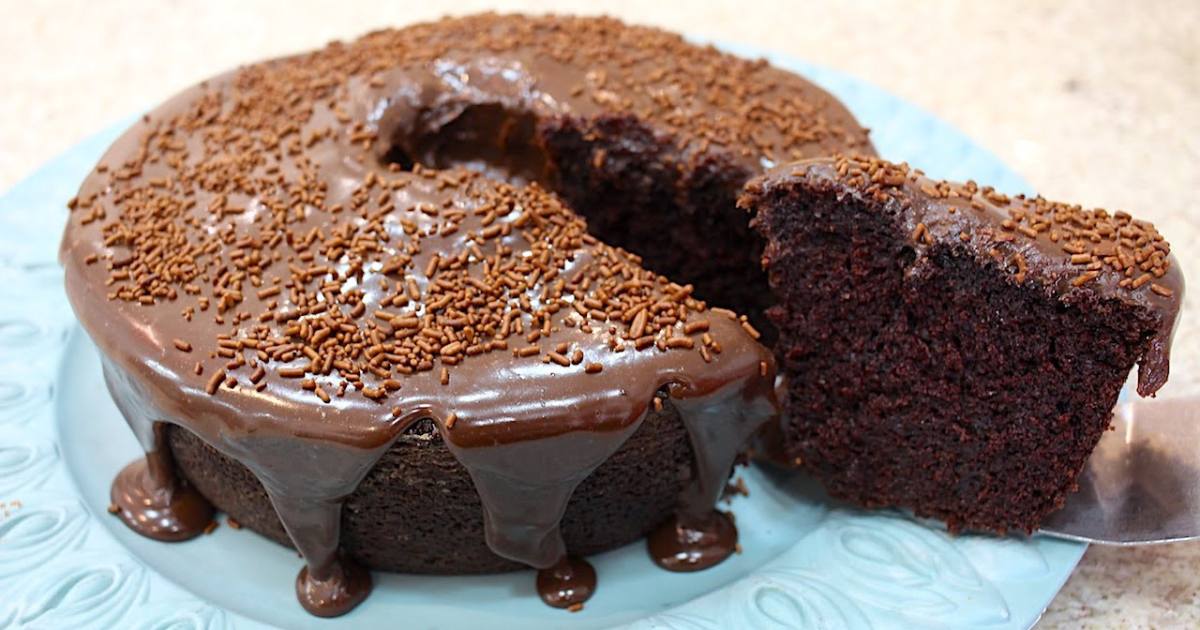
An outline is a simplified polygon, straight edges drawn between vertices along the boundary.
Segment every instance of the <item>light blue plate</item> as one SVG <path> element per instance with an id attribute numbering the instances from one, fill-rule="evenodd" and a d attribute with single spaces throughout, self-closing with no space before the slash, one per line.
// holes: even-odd
<path id="1" fill-rule="evenodd" d="M 188 543 L 168 545 L 139 538 L 105 513 L 109 483 L 118 469 L 140 451 L 103 387 L 95 350 L 78 328 L 61 290 L 62 274 L 54 259 L 69 197 L 124 124 L 94 136 L 47 164 L 0 199 L 0 628 L 62 628 L 459 627 L 584 628 L 623 626 L 641 628 L 1027 628 L 1033 624 L 1076 565 L 1086 546 L 1044 538 L 1012 539 L 948 535 L 940 528 L 891 512 L 864 512 L 837 506 L 803 478 L 755 469 L 742 472 L 752 495 L 733 502 L 745 552 L 710 571 L 675 575 L 654 568 L 640 543 L 592 558 L 601 580 L 597 593 L 580 614 L 570 614 L 545 607 L 534 594 L 531 573 L 478 577 L 428 577 L 378 574 L 375 593 L 347 617 L 323 621 L 301 612 L 291 587 L 300 563 L 294 553 L 251 533 L 226 527 Z M 1020 178 L 955 130 L 903 101 L 851 77 L 787 58 L 765 55 L 775 64 L 807 75 L 840 97 L 872 131 L 881 155 L 919 165 L 936 177 L 983 180 L 1009 192 L 1028 191 Z M 741 55 L 763 56 L 749 47 L 726 46 Z"/>

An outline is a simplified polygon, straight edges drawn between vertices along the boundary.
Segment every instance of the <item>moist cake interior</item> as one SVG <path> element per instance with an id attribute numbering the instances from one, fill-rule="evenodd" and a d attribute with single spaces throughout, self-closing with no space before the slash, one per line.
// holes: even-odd
<path id="1" fill-rule="evenodd" d="M 756 210 L 755 225 L 769 240 L 765 258 L 777 304 L 768 313 L 780 332 L 775 353 L 788 379 L 784 430 L 793 458 L 823 481 L 832 495 L 869 507 L 901 506 L 946 522 L 950 529 L 1031 532 L 1074 491 L 1076 478 L 1110 421 L 1112 408 L 1133 365 L 1141 363 L 1139 393 L 1150 396 L 1166 378 L 1166 351 L 1182 285 L 1168 259 L 1169 248 L 1152 226 L 1121 214 L 999 194 L 990 189 L 930 180 L 904 166 L 866 159 L 799 161 L 752 182 L 742 204 Z"/>

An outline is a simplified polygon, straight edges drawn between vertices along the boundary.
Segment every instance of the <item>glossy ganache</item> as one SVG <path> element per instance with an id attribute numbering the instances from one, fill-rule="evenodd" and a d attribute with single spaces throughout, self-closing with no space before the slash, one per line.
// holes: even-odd
<path id="1" fill-rule="evenodd" d="M 565 547 L 559 525 L 574 489 L 624 445 L 650 414 L 677 414 L 694 457 L 671 518 L 653 540 L 689 568 L 713 564 L 733 552 L 737 530 L 713 508 L 748 437 L 777 413 L 774 358 L 757 340 L 764 320 L 707 305 L 736 305 L 749 291 L 761 302 L 766 281 L 754 262 L 762 246 L 733 200 L 743 180 L 778 160 L 869 146 L 864 132 L 833 98 L 794 75 L 683 42 L 678 36 L 603 19 L 480 15 L 370 34 L 355 42 L 239 69 L 191 88 L 145 116 L 110 148 L 74 199 L 61 253 L 71 305 L 101 352 L 108 389 L 148 454 L 113 483 L 113 509 L 134 529 L 154 537 L 179 540 L 203 530 L 212 516 L 192 485 L 177 476 L 165 425 L 174 425 L 252 473 L 305 562 L 295 584 L 299 600 L 314 615 L 338 615 L 351 609 L 371 590 L 369 573 L 339 550 L 343 503 L 401 436 L 427 422 L 468 474 L 480 501 L 486 545 L 498 556 L 539 569 L 539 590 L 550 605 L 576 608 L 594 589 L 594 571 Z M 605 244 L 596 238 L 637 247 L 646 260 Z M 708 253 L 692 247 L 700 238 L 712 243 Z M 714 265 L 730 265 L 737 273 L 714 273 Z"/>
<path id="2" fill-rule="evenodd" d="M 109 390 L 145 445 L 150 463 L 165 457 L 159 422 L 178 423 L 250 468 L 264 485 L 290 537 L 308 563 L 297 590 L 308 607 L 318 614 L 345 611 L 337 596 L 311 597 L 334 589 L 356 570 L 338 558 L 339 500 L 350 493 L 396 437 L 418 420 L 433 419 L 446 445 L 470 473 L 482 502 L 488 543 L 497 554 L 542 569 L 554 569 L 567 555 L 556 525 L 574 488 L 627 440 L 665 389 L 690 435 L 698 473 L 679 503 L 684 518 L 707 519 L 743 443 L 774 411 L 772 358 L 732 312 L 708 309 L 680 287 L 640 269 L 629 255 L 592 241 L 581 222 L 548 194 L 491 182 L 469 172 L 390 173 L 383 181 L 405 183 L 384 193 L 395 205 L 368 219 L 348 208 L 346 225 L 379 229 L 366 249 L 380 255 L 356 275 L 344 257 L 322 259 L 328 266 L 313 272 L 297 267 L 286 280 L 249 290 L 238 307 L 222 312 L 214 305 L 185 316 L 177 303 L 112 300 L 72 274 L 67 289 L 102 353 Z M 403 284 L 377 268 L 412 252 Z M 314 213 L 289 224 L 296 234 L 308 234 L 327 217 Z M 167 487 L 162 503 L 145 505 L 162 513 L 178 503 Z M 112 274 L 103 264 L 80 262 L 83 273 Z M 177 265 L 205 265 L 175 251 Z M 98 326 L 89 318 L 107 308 L 106 326 Z M 127 493 L 122 474 L 113 497 Z M 202 238 L 182 247 L 204 249 Z M 324 293 L 306 292 L 325 283 Z M 446 187 L 447 177 L 464 178 Z"/>

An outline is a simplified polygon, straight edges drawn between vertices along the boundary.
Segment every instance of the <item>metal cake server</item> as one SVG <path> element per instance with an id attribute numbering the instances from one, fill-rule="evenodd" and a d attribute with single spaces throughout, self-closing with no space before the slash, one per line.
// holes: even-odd
<path id="1" fill-rule="evenodd" d="M 1173 542 L 1200 538 L 1200 399 L 1186 398 L 1133 400 L 1119 403 L 1114 412 L 1113 429 L 1104 435 L 1087 463 L 1079 481 L 1079 491 L 1071 495 L 1063 508 L 1049 517 L 1039 532 L 1047 535 L 1099 544 L 1134 545 Z"/>

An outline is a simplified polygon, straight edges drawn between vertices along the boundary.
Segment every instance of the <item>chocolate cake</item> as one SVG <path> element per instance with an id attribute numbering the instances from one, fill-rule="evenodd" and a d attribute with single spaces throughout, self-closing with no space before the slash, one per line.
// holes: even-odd
<path id="1" fill-rule="evenodd" d="M 776 353 L 788 381 L 782 430 L 789 455 L 823 482 L 832 495 L 867 507 L 898 506 L 945 521 L 950 529 L 1030 532 L 1074 490 L 1077 475 L 1108 425 L 1120 389 L 1135 362 L 1139 365 L 1137 393 L 1152 396 L 1167 380 L 1170 341 L 1184 285 L 1167 243 L 1152 225 L 1122 212 L 1090 210 L 1037 198 L 1011 197 L 984 186 L 930 180 L 912 168 L 867 157 L 812 159 L 781 166 L 750 182 L 740 204 L 755 212 L 754 227 L 769 241 L 762 259 L 778 304 L 767 312 L 780 333 Z"/>
<path id="2" fill-rule="evenodd" d="M 355 42 L 246 67 L 200 84 L 149 113 L 110 148 L 73 201 L 61 252 L 71 304 L 101 353 L 107 387 L 148 454 L 118 474 L 112 494 L 114 512 L 139 533 L 166 540 L 186 539 L 209 527 L 215 506 L 251 529 L 298 549 L 306 562 L 295 583 L 301 604 L 317 615 L 337 615 L 352 609 L 371 590 L 367 568 L 464 574 L 534 566 L 543 600 L 576 609 L 591 592 L 596 575 L 580 556 L 625 544 L 658 527 L 648 546 L 662 566 L 687 571 L 717 563 L 735 548 L 736 529 L 714 505 L 748 436 L 777 413 L 774 357 L 760 344 L 761 310 L 771 301 L 758 260 L 763 244 L 734 202 L 743 181 L 778 161 L 853 149 L 870 152 L 865 133 L 836 100 L 793 74 L 686 43 L 679 36 L 604 19 L 481 15 L 373 33 Z"/>

